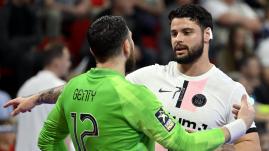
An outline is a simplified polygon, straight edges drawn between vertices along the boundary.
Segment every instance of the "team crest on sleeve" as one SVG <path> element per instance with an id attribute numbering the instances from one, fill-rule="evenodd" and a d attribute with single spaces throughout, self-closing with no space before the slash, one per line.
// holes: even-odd
<path id="1" fill-rule="evenodd" d="M 207 101 L 206 97 L 202 94 L 197 94 L 193 96 L 192 99 L 192 103 L 194 106 L 201 107 L 205 105 Z"/>
<path id="2" fill-rule="evenodd" d="M 159 121 L 166 129 L 169 133 L 173 128 L 174 128 L 175 124 L 172 119 L 168 116 L 168 113 L 167 115 L 161 107 L 155 114 L 156 117 Z"/>

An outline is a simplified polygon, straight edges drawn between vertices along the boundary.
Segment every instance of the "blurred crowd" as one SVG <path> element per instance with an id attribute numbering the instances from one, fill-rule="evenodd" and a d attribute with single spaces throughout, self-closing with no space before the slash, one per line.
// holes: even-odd
<path id="1" fill-rule="evenodd" d="M 256 124 L 259 131 L 262 147 L 264 151 L 269 151 L 269 2 L 266 0 L 0 0 L 0 106 L 11 98 L 16 97 L 20 88 L 27 80 L 46 68 L 49 59 L 50 66 L 49 69 L 59 78 L 66 80 L 95 66 L 95 62 L 90 54 L 88 43 L 86 41 L 86 34 L 88 26 L 97 18 L 104 15 L 117 15 L 124 16 L 130 29 L 133 34 L 133 38 L 136 45 L 135 51 L 136 63 L 136 68 L 138 68 L 156 63 L 165 64 L 174 59 L 170 42 L 170 27 L 168 19 L 168 13 L 172 10 L 185 4 L 192 3 L 200 4 L 208 10 L 212 15 L 214 22 L 213 37 L 210 50 L 210 60 L 219 68 L 229 75 L 230 77 L 244 85 L 251 98 L 254 100 L 256 109 Z M 13 150 L 16 138 L 16 121 L 9 116 L 11 108 L 6 109 L 0 108 L 0 151 Z M 53 56 L 48 57 L 47 48 L 56 43 L 61 44 L 68 52 L 68 57 L 65 55 L 57 57 Z M 69 69 L 68 73 L 57 73 L 62 69 L 68 70 Z M 71 67 L 67 58 L 72 63 Z"/>

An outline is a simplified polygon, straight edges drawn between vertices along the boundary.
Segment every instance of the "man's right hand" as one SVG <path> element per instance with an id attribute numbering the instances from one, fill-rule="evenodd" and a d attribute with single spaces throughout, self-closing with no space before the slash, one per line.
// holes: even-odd
<path id="1" fill-rule="evenodd" d="M 16 116 L 17 114 L 26 112 L 28 112 L 26 111 L 31 112 L 31 109 L 35 107 L 37 105 L 38 95 L 31 95 L 33 96 L 25 97 L 20 97 L 10 100 L 5 104 L 4 105 L 3 107 L 5 108 L 11 106 L 13 106 L 13 110 L 11 114 L 12 116 Z"/>
<path id="2" fill-rule="evenodd" d="M 241 106 L 238 112 L 237 118 L 238 117 L 240 119 L 242 119 L 245 123 L 247 127 L 247 129 L 250 128 L 250 127 L 252 124 L 254 120 L 255 116 L 255 111 L 253 106 L 248 102 L 247 97 L 246 95 L 243 95 L 241 99 Z"/>

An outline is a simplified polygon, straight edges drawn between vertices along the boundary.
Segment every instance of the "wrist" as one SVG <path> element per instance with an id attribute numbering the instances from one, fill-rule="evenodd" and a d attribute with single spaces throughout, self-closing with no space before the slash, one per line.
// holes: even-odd
<path id="1" fill-rule="evenodd" d="M 41 98 L 40 95 L 41 94 L 35 94 L 37 95 L 33 95 L 32 98 L 34 101 L 35 106 L 36 105 L 39 105 L 43 103 L 41 99 L 39 98 Z"/>
<path id="2" fill-rule="evenodd" d="M 225 127 L 227 128 L 230 134 L 230 139 L 227 139 L 229 140 L 225 142 L 231 143 L 238 139 L 245 134 L 247 130 L 247 126 L 244 120 L 242 119 L 238 119 L 224 126 Z"/>

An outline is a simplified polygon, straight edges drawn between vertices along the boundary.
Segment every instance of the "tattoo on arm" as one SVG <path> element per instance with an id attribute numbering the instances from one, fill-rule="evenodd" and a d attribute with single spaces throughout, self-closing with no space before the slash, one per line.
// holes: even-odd
<path id="1" fill-rule="evenodd" d="M 52 104 L 56 103 L 57 99 L 61 93 L 63 89 L 64 85 L 57 87 L 46 90 L 39 93 L 38 97 L 37 104 Z"/>

